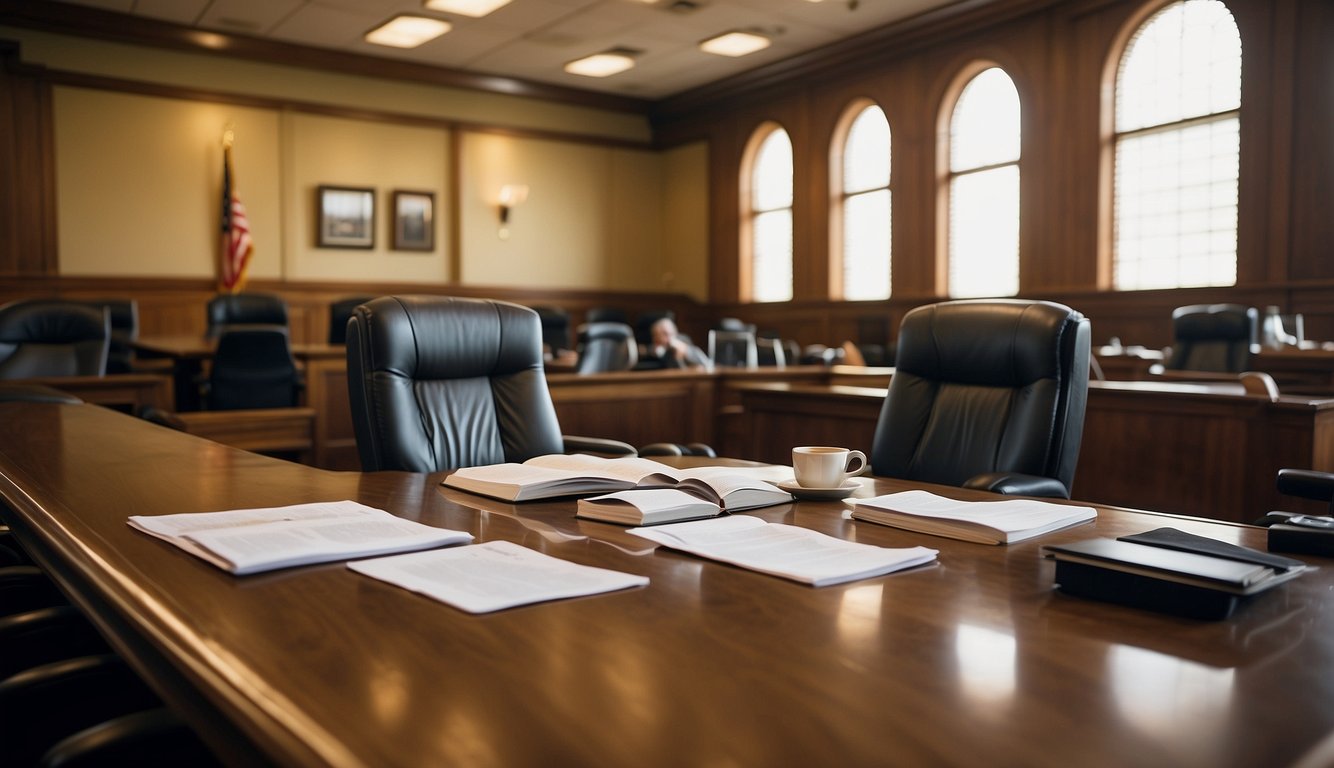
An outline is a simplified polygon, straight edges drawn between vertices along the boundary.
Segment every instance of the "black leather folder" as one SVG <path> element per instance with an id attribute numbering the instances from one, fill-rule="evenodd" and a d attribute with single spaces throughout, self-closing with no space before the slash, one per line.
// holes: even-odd
<path id="1" fill-rule="evenodd" d="M 1171 529 L 1161 529 L 1118 539 L 1094 539 L 1044 547 L 1045 554 L 1056 561 L 1055 582 L 1063 593 L 1196 619 L 1217 620 L 1228 618 L 1242 599 L 1267 590 L 1302 574 L 1308 567 L 1302 562 Z"/>

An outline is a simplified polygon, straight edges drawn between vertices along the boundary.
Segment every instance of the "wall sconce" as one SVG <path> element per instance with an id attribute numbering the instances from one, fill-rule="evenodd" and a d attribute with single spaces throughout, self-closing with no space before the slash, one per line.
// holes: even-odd
<path id="1" fill-rule="evenodd" d="M 506 184 L 501 187 L 498 197 L 499 205 L 499 229 L 498 234 L 500 239 L 504 240 L 508 239 L 510 234 L 508 226 L 511 210 L 525 201 L 528 195 L 528 186 L 518 184 Z"/>

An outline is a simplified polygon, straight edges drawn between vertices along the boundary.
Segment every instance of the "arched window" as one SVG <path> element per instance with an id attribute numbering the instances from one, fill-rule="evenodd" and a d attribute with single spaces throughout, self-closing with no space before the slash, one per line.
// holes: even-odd
<path id="1" fill-rule="evenodd" d="M 876 104 L 856 105 L 850 111 L 842 148 L 841 182 L 834 219 L 838 228 L 842 265 L 841 298 L 848 300 L 875 300 L 889 298 L 891 286 L 891 193 L 890 127 L 882 109 Z"/>
<path id="2" fill-rule="evenodd" d="M 750 262 L 750 299 L 757 302 L 787 301 L 793 297 L 793 156 L 790 138 L 784 129 L 772 123 L 760 128 L 752 140 L 759 142 L 752 155 L 749 167 L 749 189 L 743 189 L 744 198 L 743 205 L 748 218 Z"/>
<path id="3" fill-rule="evenodd" d="M 1115 84 L 1113 283 L 1118 290 L 1231 285 L 1236 283 L 1241 47 L 1237 25 L 1227 7 L 1217 0 L 1183 0 L 1167 5 L 1144 22 L 1128 42 L 1120 60 Z"/>
<path id="4" fill-rule="evenodd" d="M 950 124 L 949 169 L 948 294 L 953 297 L 1002 296 L 1017 294 L 1019 287 L 1020 160 L 1021 142 L 1020 105 L 1017 91 L 1010 77 L 999 67 L 991 67 L 977 74 L 964 87 L 954 107 Z"/>

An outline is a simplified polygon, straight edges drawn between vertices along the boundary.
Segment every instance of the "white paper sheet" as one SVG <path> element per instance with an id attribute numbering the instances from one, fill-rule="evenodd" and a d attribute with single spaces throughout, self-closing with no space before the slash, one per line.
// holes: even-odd
<path id="1" fill-rule="evenodd" d="M 629 532 L 671 548 L 818 587 L 877 576 L 931 562 L 937 556 L 937 550 L 920 547 L 893 549 L 850 542 L 800 527 L 770 523 L 746 514 L 727 517 L 633 529 Z"/>
<path id="2" fill-rule="evenodd" d="M 590 595 L 648 585 L 647 577 L 575 564 L 545 555 L 507 541 L 494 541 L 472 546 L 372 559 L 347 564 L 351 570 L 430 597 L 470 613 L 485 613 L 538 602 Z"/>

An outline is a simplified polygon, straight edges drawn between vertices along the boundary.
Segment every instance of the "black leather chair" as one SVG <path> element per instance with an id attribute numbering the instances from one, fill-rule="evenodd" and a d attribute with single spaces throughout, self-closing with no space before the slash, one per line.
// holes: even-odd
<path id="1" fill-rule="evenodd" d="M 300 382 L 298 372 L 291 352 L 286 328 L 275 326 L 231 327 L 222 333 L 213 360 L 206 388 L 206 402 L 210 410 L 228 410 L 291 407 L 297 404 Z"/>
<path id="2" fill-rule="evenodd" d="M 717 367 L 725 367 L 754 368 L 758 366 L 758 356 L 757 343 L 753 331 L 740 331 L 710 330 L 708 340 L 708 356 Z"/>
<path id="3" fill-rule="evenodd" d="M 550 351 L 554 355 L 566 350 L 572 349 L 570 318 L 568 311 L 558 307 L 546 306 L 532 307 L 538 314 L 542 330 L 542 342 Z"/>
<path id="4" fill-rule="evenodd" d="M 638 361 L 638 350 L 633 337 L 633 332 L 629 325 L 616 322 L 594 322 L 582 326 L 579 335 L 579 353 L 575 373 L 584 374 L 629 370 L 634 368 Z"/>
<path id="5" fill-rule="evenodd" d="M 643 311 L 636 318 L 635 327 L 635 339 L 638 344 L 646 347 L 652 345 L 652 326 L 663 318 L 676 320 L 674 311 L 668 309 Z"/>
<path id="6" fill-rule="evenodd" d="M 96 309 L 105 309 L 109 320 L 110 338 L 106 373 L 128 373 L 133 371 L 134 353 L 132 342 L 137 339 L 139 319 L 137 302 L 132 299 L 97 299 L 78 302 Z"/>
<path id="7" fill-rule="evenodd" d="M 78 303 L 53 300 L 24 300 L 0 306 L 0 379 L 71 376 L 100 376 L 105 375 L 110 335 L 107 313 Z"/>
<path id="8" fill-rule="evenodd" d="M 1080 447 L 1087 394 L 1090 347 L 1090 324 L 1080 313 L 1056 303 L 1017 300 L 950 301 L 914 309 L 905 316 L 900 328 L 896 368 L 875 433 L 871 463 L 874 474 L 1014 494 L 1068 498 Z"/>
<path id="9" fill-rule="evenodd" d="M 499 301 L 431 296 L 380 297 L 356 308 L 349 324 L 347 350 L 349 395 L 357 444 L 363 471 L 394 470 L 429 472 L 506 462 L 521 462 L 539 455 L 566 452 L 587 452 L 634 455 L 634 447 L 615 441 L 562 436 L 546 383 L 542 361 L 541 330 L 537 314 L 528 308 Z"/>
<path id="10" fill-rule="evenodd" d="M 219 337 L 228 326 L 239 325 L 273 325 L 285 327 L 288 325 L 288 309 L 285 300 L 275 294 L 252 292 L 244 292 L 232 294 L 219 294 L 209 301 L 207 308 L 207 335 L 211 338 Z"/>
<path id="11" fill-rule="evenodd" d="M 1181 370 L 1238 373 L 1249 369 L 1252 347 L 1256 342 L 1258 312 L 1255 308 L 1234 304 L 1185 305 L 1174 310 L 1172 317 L 1174 336 L 1172 353 L 1165 366 L 1168 370 Z"/>
<path id="12" fill-rule="evenodd" d="M 328 337 L 328 343 L 332 345 L 342 345 L 346 343 L 347 324 L 355 307 L 373 298 L 369 296 L 360 296 L 341 299 L 330 304 L 330 321 Z"/>

